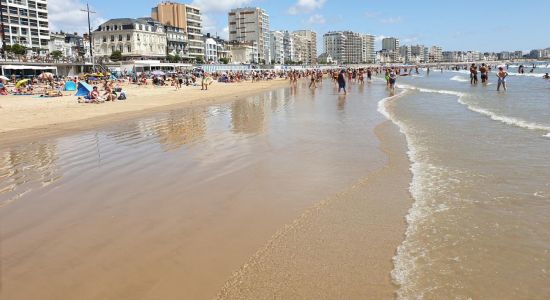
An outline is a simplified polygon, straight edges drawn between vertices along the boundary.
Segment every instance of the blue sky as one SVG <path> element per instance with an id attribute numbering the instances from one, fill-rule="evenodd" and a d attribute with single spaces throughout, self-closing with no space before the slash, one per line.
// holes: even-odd
<path id="1" fill-rule="evenodd" d="M 182 3 L 193 3 L 204 10 L 205 32 L 227 36 L 227 12 L 231 7 L 256 6 L 266 9 L 271 17 L 271 30 L 282 30 L 311 29 L 316 31 L 321 39 L 323 33 L 333 30 L 350 30 L 380 36 L 393 36 L 399 38 L 402 44 L 440 45 L 446 50 L 478 50 L 482 51 L 525 50 L 550 47 L 550 0 L 533 0 L 524 2 L 508 0 L 459 0 L 455 1 L 437 0 L 395 0 L 391 1 L 351 0 L 189 0 Z M 160 1 L 148 0 L 93 0 L 90 5 L 96 12 L 92 21 L 96 24 L 111 18 L 149 16 L 151 7 Z M 54 30 L 75 31 L 81 32 L 86 30 L 86 15 L 78 10 L 84 6 L 86 1 L 80 0 L 49 0 L 50 22 Z"/>

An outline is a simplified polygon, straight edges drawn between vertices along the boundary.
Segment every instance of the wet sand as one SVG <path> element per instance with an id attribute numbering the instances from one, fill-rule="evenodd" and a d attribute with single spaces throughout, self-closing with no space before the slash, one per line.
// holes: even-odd
<path id="1" fill-rule="evenodd" d="M 408 193 L 410 177 L 404 139 L 395 127 L 377 112 L 378 101 L 386 95 L 385 86 L 352 87 L 348 97 L 336 96 L 332 85 L 327 81 L 318 91 L 309 91 L 304 85 L 293 92 L 285 88 L 230 103 L 173 110 L 80 133 L 39 139 L 9 147 L 1 152 L 0 184 L 7 183 L 8 194 L 0 194 L 1 289 L 0 299 L 209 299 L 214 297 L 258 299 L 287 298 L 392 298 L 396 288 L 391 284 L 392 257 L 403 238 L 405 214 L 411 202 Z"/>
<path id="2" fill-rule="evenodd" d="M 226 284 L 218 295 L 218 299 L 394 299 L 395 287 L 389 274 L 393 268 L 392 258 L 397 247 L 403 239 L 405 224 L 404 216 L 412 202 L 408 191 L 411 175 L 408 169 L 409 163 L 402 137 L 391 122 L 386 122 L 375 128 L 377 136 L 381 141 L 381 147 L 389 159 L 384 167 L 374 172 L 337 196 L 325 200 L 283 229 L 238 272 Z"/>

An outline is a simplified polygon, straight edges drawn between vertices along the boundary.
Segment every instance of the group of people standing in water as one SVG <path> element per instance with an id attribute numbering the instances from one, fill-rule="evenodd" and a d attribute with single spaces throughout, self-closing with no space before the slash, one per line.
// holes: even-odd
<path id="1" fill-rule="evenodd" d="M 478 70 L 481 76 L 481 80 L 482 84 L 489 84 L 489 74 L 493 67 L 484 63 L 483 62 L 479 68 L 475 63 L 472 63 L 470 67 L 470 82 L 473 86 L 478 84 Z M 503 66 L 499 66 L 496 74 L 498 82 L 497 91 L 500 91 L 501 87 L 506 91 L 507 90 L 506 83 L 506 79 L 509 75 L 506 70 L 505 71 Z"/>

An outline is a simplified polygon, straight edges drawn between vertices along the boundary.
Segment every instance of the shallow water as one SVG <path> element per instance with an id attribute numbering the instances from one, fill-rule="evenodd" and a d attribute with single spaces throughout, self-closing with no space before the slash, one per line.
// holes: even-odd
<path id="1" fill-rule="evenodd" d="M 401 284 L 398 294 L 401 299 L 421 298 L 432 299 L 550 299 L 550 141 L 547 137 L 550 130 L 550 82 L 530 76 L 509 76 L 508 81 L 508 92 L 497 92 L 492 78 L 493 85 L 472 86 L 455 72 L 432 72 L 428 78 L 401 78 L 401 94 L 385 103 L 386 110 L 407 136 L 414 175 L 411 191 L 416 201 L 407 218 L 409 225 L 406 239 L 399 249 L 392 274 L 396 283 Z"/>
<path id="2" fill-rule="evenodd" d="M 142 298 L 165 299 L 183 295 L 191 300 L 214 297 L 226 280 L 282 226 L 291 222 L 306 209 L 345 189 L 385 163 L 386 158 L 372 129 L 386 119 L 376 112 L 377 103 L 386 93 L 383 88 L 354 87 L 354 92 L 346 97 L 336 95 L 333 85 L 328 81 L 314 93 L 304 86 L 294 89 L 285 88 L 225 104 L 172 111 L 109 126 L 96 130 L 27 143 L 0 151 L 0 235 L 2 246 L 2 299 L 58 299 L 62 298 L 101 299 Z"/>

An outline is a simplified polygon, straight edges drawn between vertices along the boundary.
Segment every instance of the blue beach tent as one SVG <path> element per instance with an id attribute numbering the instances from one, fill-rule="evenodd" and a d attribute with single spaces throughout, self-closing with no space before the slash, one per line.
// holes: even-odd
<path id="1" fill-rule="evenodd" d="M 94 89 L 90 85 L 84 82 L 78 82 L 78 86 L 76 96 L 84 97 L 89 95 L 89 93 Z"/>
<path id="2" fill-rule="evenodd" d="M 77 87 L 75 82 L 71 81 L 67 81 L 65 84 L 64 89 L 66 91 L 76 91 Z"/>

